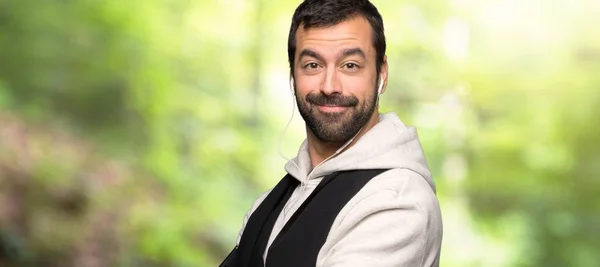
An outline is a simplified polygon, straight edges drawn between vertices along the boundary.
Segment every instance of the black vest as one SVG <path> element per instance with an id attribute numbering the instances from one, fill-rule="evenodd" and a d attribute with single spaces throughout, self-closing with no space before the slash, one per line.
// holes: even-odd
<path id="1" fill-rule="evenodd" d="M 299 182 L 289 174 L 280 181 L 251 215 L 244 229 L 239 245 L 229 254 L 220 267 L 302 267 L 315 266 L 318 254 L 327 237 L 332 224 L 339 212 L 354 195 L 372 178 L 387 170 L 356 170 L 334 173 L 326 176 L 286 223 L 269 248 L 265 265 L 262 258 L 275 222 Z"/>

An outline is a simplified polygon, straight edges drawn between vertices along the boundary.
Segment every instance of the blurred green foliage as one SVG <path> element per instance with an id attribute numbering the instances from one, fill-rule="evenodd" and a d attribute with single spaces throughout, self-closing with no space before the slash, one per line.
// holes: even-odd
<path id="1" fill-rule="evenodd" d="M 57 1 L 0 1 L 0 266 L 215 266 L 233 246 L 244 214 L 256 196 L 282 176 L 284 160 L 277 157 L 277 142 L 291 105 L 287 83 L 286 39 L 291 16 L 297 3 L 281 1 L 174 1 Z M 417 126 L 436 180 L 445 223 L 442 266 L 600 266 L 600 189 L 600 128 L 597 123 L 600 103 L 600 35 L 594 33 L 600 22 L 600 6 L 597 1 L 381 1 L 374 1 L 385 20 L 390 70 L 389 88 L 382 97 L 382 111 L 396 110 L 407 123 Z M 293 154 L 303 135 L 301 121 L 297 117 L 284 139 L 284 154 Z"/>

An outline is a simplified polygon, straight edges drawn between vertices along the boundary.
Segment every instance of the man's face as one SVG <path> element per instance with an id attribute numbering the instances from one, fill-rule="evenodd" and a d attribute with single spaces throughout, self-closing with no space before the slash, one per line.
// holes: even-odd
<path id="1" fill-rule="evenodd" d="M 296 49 L 294 69 L 296 95 L 299 111 L 309 128 L 319 140 L 329 142 L 345 142 L 354 136 L 373 116 L 377 116 L 375 110 L 377 103 L 377 93 L 376 52 L 372 45 L 372 29 L 367 20 L 359 16 L 330 27 L 305 29 L 301 26 L 296 33 Z M 382 69 L 382 75 L 387 75 L 387 68 Z"/>

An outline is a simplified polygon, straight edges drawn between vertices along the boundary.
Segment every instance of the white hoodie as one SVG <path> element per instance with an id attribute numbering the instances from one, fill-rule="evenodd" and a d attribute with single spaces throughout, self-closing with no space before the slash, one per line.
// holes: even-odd
<path id="1" fill-rule="evenodd" d="M 274 225 L 263 259 L 266 259 L 268 248 L 287 221 L 301 204 L 315 188 L 324 176 L 337 171 L 365 169 L 392 169 L 375 177 L 362 188 L 341 210 L 334 221 L 327 238 L 318 255 L 316 266 L 321 267 L 363 266 L 376 267 L 392 266 L 397 267 L 430 266 L 439 266 L 439 259 L 442 236 L 442 220 L 439 205 L 435 193 L 435 186 L 426 162 L 415 128 L 405 126 L 395 113 L 386 113 L 379 116 L 379 122 L 346 150 L 332 157 L 312 169 L 306 140 L 302 143 L 297 156 L 284 165 L 287 172 L 300 181 L 302 185 L 296 189 Z M 270 191 L 266 191 L 256 200 L 244 219 L 244 228 L 250 215 L 260 204 Z M 243 231 L 243 227 L 238 236 L 238 245 Z"/>

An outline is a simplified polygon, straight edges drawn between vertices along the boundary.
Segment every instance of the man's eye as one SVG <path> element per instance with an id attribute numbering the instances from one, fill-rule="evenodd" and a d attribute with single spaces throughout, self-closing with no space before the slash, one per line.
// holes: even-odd
<path id="1" fill-rule="evenodd" d="M 343 66 L 347 69 L 352 69 L 350 70 L 357 69 L 358 69 L 358 65 L 354 63 L 347 63 Z"/>
<path id="2" fill-rule="evenodd" d="M 318 68 L 318 64 L 313 62 L 311 63 L 309 63 L 304 66 L 309 69 L 314 69 Z"/>

